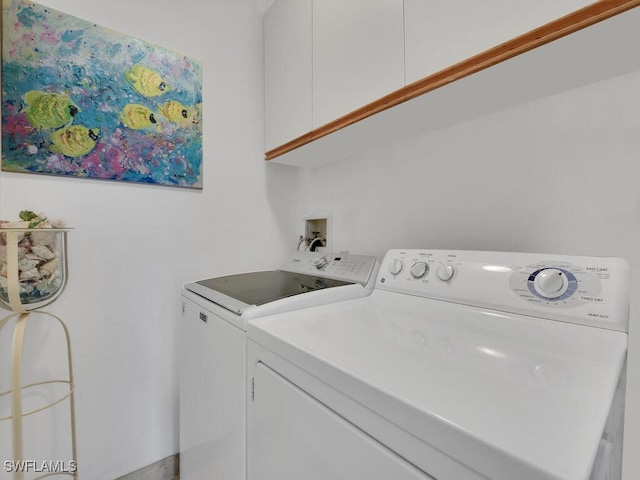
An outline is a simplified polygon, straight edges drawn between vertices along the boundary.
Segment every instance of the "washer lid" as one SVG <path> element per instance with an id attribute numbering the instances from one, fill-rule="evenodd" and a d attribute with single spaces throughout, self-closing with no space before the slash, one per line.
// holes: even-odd
<path id="1" fill-rule="evenodd" d="M 409 433 L 492 480 L 588 479 L 626 354 L 627 335 L 620 332 L 454 304 L 445 302 L 377 290 L 366 298 L 258 319 L 248 323 L 249 338 L 287 359 Z M 422 468 L 420 456 L 408 449 L 398 453 Z"/>
<path id="2" fill-rule="evenodd" d="M 257 306 L 303 293 L 339 286 L 349 285 L 353 282 L 343 281 L 276 270 L 244 273 L 212 278 L 186 284 L 185 288 L 235 313 L 240 314 L 247 308 L 253 305 Z"/>

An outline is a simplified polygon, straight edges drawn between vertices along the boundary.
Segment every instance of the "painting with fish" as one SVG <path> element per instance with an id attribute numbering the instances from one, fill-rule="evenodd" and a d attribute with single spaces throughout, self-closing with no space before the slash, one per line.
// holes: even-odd
<path id="1" fill-rule="evenodd" d="M 118 180 L 202 189 L 202 69 L 196 60 L 38 4 L 22 0 L 3 0 L 2 85 L 2 170 L 7 171 Z"/>

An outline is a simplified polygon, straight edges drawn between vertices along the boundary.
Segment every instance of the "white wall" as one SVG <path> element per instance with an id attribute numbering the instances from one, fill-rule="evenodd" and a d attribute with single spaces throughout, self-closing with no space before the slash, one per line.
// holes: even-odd
<path id="1" fill-rule="evenodd" d="M 319 212 L 331 214 L 334 248 L 381 256 L 390 247 L 458 248 L 623 256 L 632 264 L 636 298 L 640 280 L 640 207 L 639 173 L 640 73 L 566 93 L 443 130 L 304 173 L 300 182 L 296 170 L 262 161 L 262 18 L 251 0 L 109 0 L 39 0 L 44 4 L 202 60 L 204 71 L 204 191 L 197 191 L 99 181 L 0 173 L 0 218 L 13 218 L 23 208 L 42 210 L 76 228 L 69 236 L 70 278 L 65 294 L 48 309 L 65 318 L 71 329 L 75 364 L 80 472 L 83 479 L 109 480 L 178 451 L 177 341 L 180 315 L 179 289 L 184 280 L 276 265 L 295 241 L 305 215 Z M 635 297 L 632 306 L 626 452 L 637 452 L 640 445 L 640 305 Z M 625 480 L 633 480 L 640 475 L 640 457 L 630 454 L 625 457 Z M 6 458 L 7 438 L 0 435 L 0 458 Z M 35 359 L 42 370 L 48 367 L 45 353 Z M 48 341 L 44 333 L 34 332 L 34 339 Z"/>
<path id="2" fill-rule="evenodd" d="M 178 452 L 177 344 L 179 333 L 181 283 L 192 279 L 277 265 L 296 244 L 296 170 L 263 162 L 263 133 L 262 14 L 253 0 L 109 0 L 40 0 L 39 3 L 201 60 L 203 66 L 204 184 L 203 191 L 111 182 L 5 173 L 0 173 L 0 218 L 15 218 L 21 208 L 42 211 L 76 228 L 69 235 L 70 280 L 61 298 L 46 309 L 62 316 L 71 329 L 76 383 L 78 450 L 81 479 L 109 480 Z M 7 438 L 8 422 L 0 423 L 0 459 L 11 458 Z M 36 348 L 30 361 L 46 374 L 48 362 L 56 363 Z M 64 442 L 62 420 L 46 419 L 47 411 L 39 425 L 54 424 L 59 431 L 55 442 Z M 1 330 L 3 361 L 6 351 L 4 339 L 10 332 Z M 48 338 L 34 329 L 33 339 Z M 2 373 L 0 383 L 4 383 L 9 372 Z"/>
<path id="3" fill-rule="evenodd" d="M 640 282 L 640 117 L 640 72 L 564 93 L 487 116 L 306 172 L 301 188 L 304 193 L 298 218 L 311 211 L 328 211 L 333 219 L 334 248 L 382 256 L 388 248 L 445 248 L 532 252 L 623 257 L 631 263 L 633 272 L 631 323 L 630 329 L 625 464 L 625 480 L 640 479 L 640 342 L 640 304 L 638 290 Z"/>

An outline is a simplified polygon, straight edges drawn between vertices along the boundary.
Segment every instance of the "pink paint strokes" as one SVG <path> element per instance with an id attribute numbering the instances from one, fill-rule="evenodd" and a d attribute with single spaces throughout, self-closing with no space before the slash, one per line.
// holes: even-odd
<path id="1" fill-rule="evenodd" d="M 60 41 L 59 37 L 56 31 L 51 27 L 45 27 L 43 31 L 39 34 L 39 41 L 53 45 Z"/>

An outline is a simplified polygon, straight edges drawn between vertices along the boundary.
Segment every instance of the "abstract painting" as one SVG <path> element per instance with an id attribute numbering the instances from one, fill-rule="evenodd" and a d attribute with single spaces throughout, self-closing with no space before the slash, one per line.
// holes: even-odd
<path id="1" fill-rule="evenodd" d="M 116 180 L 195 188 L 202 188 L 202 68 L 196 60 L 49 8 L 22 0 L 3 0 L 2 83 L 2 170 L 7 171 Z"/>

